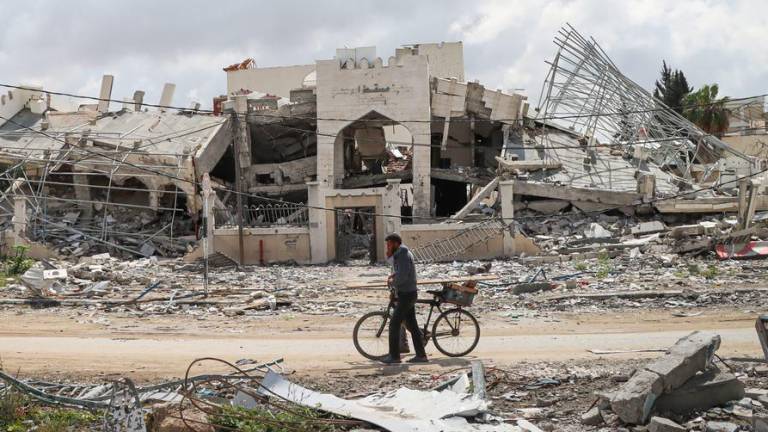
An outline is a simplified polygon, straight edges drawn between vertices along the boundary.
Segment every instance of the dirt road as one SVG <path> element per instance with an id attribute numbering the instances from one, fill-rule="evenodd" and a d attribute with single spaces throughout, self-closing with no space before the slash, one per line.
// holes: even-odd
<path id="1" fill-rule="evenodd" d="M 280 315 L 250 321 L 227 319 L 202 321 L 189 317 L 110 317 L 109 323 L 84 323 L 71 316 L 51 311 L 22 312 L 0 311 L 0 354 L 4 368 L 29 376 L 58 376 L 92 378 L 114 375 L 130 377 L 139 381 L 181 376 L 194 358 L 213 356 L 233 361 L 243 358 L 266 360 L 284 357 L 287 367 L 308 374 L 340 370 L 363 374 L 380 372 L 381 366 L 365 360 L 355 352 L 350 336 L 355 317 Z M 686 318 L 671 317 L 668 311 L 607 313 L 573 316 L 562 314 L 548 319 L 510 322 L 493 313 L 481 318 L 483 333 L 478 347 L 471 358 L 451 359 L 441 356 L 433 347 L 429 350 L 434 362 L 429 368 L 453 368 L 465 364 L 472 358 L 480 358 L 501 365 L 536 360 L 559 361 L 574 359 L 623 359 L 655 355 L 634 353 L 597 356 L 587 349 L 618 350 L 666 348 L 678 338 L 693 330 L 715 330 L 724 338 L 720 356 L 761 356 L 753 325 L 754 314 L 736 310 L 706 311 L 699 316 Z"/>

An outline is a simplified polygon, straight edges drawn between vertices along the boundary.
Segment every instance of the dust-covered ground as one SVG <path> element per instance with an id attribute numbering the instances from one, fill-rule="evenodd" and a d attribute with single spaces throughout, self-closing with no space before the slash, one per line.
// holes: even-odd
<path id="1" fill-rule="evenodd" d="M 350 336 L 356 320 L 366 312 L 385 308 L 388 296 L 383 289 L 349 290 L 349 284 L 384 280 L 388 268 L 360 264 L 317 266 L 275 266 L 212 269 L 208 294 L 204 296 L 200 267 L 175 260 L 121 261 L 104 257 L 69 266 L 69 277 L 53 289 L 49 302 L 31 302 L 24 286 L 12 282 L 2 289 L 0 316 L 0 352 L 4 369 L 22 378 L 62 382 L 95 383 L 126 377 L 141 385 L 180 377 L 195 358 L 214 357 L 234 362 L 241 359 L 264 361 L 283 358 L 283 373 L 310 388 L 348 398 L 405 387 L 425 389 L 469 368 L 471 360 L 481 359 L 488 371 L 489 395 L 494 413 L 506 419 L 527 418 L 544 430 L 590 430 L 578 421 L 596 400 L 595 392 L 614 389 L 640 366 L 693 330 L 710 330 L 722 335 L 720 355 L 748 386 L 768 386 L 759 371 L 762 352 L 754 330 L 755 317 L 765 309 L 766 261 L 717 261 L 713 259 L 625 255 L 614 259 L 603 257 L 566 263 L 541 265 L 519 260 L 488 262 L 420 265 L 419 278 L 459 277 L 480 271 L 498 278 L 482 282 L 476 302 L 468 309 L 480 319 L 481 335 L 479 346 L 466 358 L 447 358 L 429 345 L 430 364 L 387 366 L 362 358 L 355 350 Z M 703 427 L 703 419 L 721 417 L 740 424 L 748 424 L 725 407 L 677 418 L 692 430 Z M 543 269 L 536 281 L 549 280 L 552 289 L 515 295 L 516 284 L 529 280 Z M 607 430 L 616 430 L 615 419 L 608 418 Z"/>

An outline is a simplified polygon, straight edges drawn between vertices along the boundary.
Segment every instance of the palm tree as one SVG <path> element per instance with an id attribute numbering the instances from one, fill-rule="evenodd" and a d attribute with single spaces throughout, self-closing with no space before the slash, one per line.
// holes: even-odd
<path id="1" fill-rule="evenodd" d="M 684 116 L 707 133 L 720 137 L 728 130 L 729 124 L 729 119 L 728 117 L 730 110 L 725 106 L 728 101 L 728 97 L 717 98 L 719 88 L 717 84 L 705 85 L 694 92 L 688 94 L 685 99 L 685 105 L 683 111 Z"/>

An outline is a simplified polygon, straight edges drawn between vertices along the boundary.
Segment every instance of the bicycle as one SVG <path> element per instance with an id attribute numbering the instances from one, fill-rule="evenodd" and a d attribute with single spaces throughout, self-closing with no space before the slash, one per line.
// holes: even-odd
<path id="1" fill-rule="evenodd" d="M 462 357 L 473 351 L 479 341 L 480 329 L 477 319 L 462 307 L 470 305 L 476 291 L 469 297 L 469 301 L 458 299 L 448 291 L 458 289 L 447 284 L 443 284 L 443 290 L 430 290 L 426 292 L 432 295 L 432 299 L 417 299 L 416 304 L 425 304 L 430 306 L 429 313 L 421 331 L 424 338 L 425 348 L 431 338 L 437 349 L 443 354 L 450 357 Z M 358 352 L 365 357 L 372 360 L 380 360 L 388 354 L 388 325 L 396 300 L 392 295 L 386 310 L 370 312 L 362 316 L 354 326 L 353 335 L 353 342 Z M 431 329 L 428 330 L 433 313 L 436 308 L 439 313 Z M 441 306 L 446 302 L 456 307 L 444 311 Z"/>

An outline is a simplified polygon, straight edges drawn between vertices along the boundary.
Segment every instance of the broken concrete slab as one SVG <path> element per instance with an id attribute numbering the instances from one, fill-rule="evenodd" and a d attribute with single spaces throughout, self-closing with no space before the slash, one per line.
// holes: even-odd
<path id="1" fill-rule="evenodd" d="M 656 233 L 666 231 L 667 229 L 663 222 L 659 221 L 652 221 L 650 222 L 643 222 L 631 228 L 630 232 L 634 235 L 643 235 Z"/>
<path id="2" fill-rule="evenodd" d="M 711 365 L 714 353 L 720 347 L 720 337 L 716 334 L 705 332 L 695 332 L 677 341 L 670 349 L 669 353 L 646 366 L 647 370 L 652 371 L 660 375 L 664 384 L 664 392 L 668 392 L 679 387 L 698 372 L 704 370 Z"/>
<path id="3" fill-rule="evenodd" d="M 604 423 L 602 415 L 598 407 L 596 406 L 585 413 L 581 415 L 581 423 L 585 425 L 592 426 L 596 426 Z"/>
<path id="4" fill-rule="evenodd" d="M 667 354 L 655 360 L 634 375 L 616 392 L 611 400 L 611 408 L 625 423 L 636 424 L 641 424 L 645 422 L 652 411 L 654 404 L 660 396 L 681 386 L 698 372 L 706 369 L 711 364 L 714 353 L 720 345 L 720 337 L 713 333 L 696 331 L 680 339 L 672 346 Z"/>
<path id="5" fill-rule="evenodd" d="M 756 432 L 768 432 L 768 416 L 762 415 L 757 415 L 753 417 L 752 423 L 753 431 Z"/>
<path id="6" fill-rule="evenodd" d="M 515 294 L 519 294 L 536 292 L 541 291 L 547 291 L 553 289 L 556 285 L 549 282 L 528 282 L 524 283 L 519 283 L 512 286 L 512 292 Z"/>
<path id="7" fill-rule="evenodd" d="M 709 421 L 711 422 L 707 422 L 705 432 L 736 432 L 739 428 L 739 426 L 733 423 L 727 422 L 713 421 Z"/>
<path id="8" fill-rule="evenodd" d="M 721 405 L 732 400 L 741 399 L 745 395 L 744 384 L 737 377 L 730 373 L 722 371 L 716 368 L 712 368 L 699 374 L 687 381 L 684 385 L 673 392 L 660 397 L 656 403 L 655 412 L 670 412 L 680 414 L 685 414 L 695 410 L 704 410 Z"/>
<path id="9" fill-rule="evenodd" d="M 588 238 L 593 239 L 608 238 L 612 237 L 612 233 L 599 224 L 597 223 L 591 223 L 589 227 L 584 231 L 584 235 Z"/>
<path id="10" fill-rule="evenodd" d="M 653 416 L 648 425 L 648 432 L 685 432 L 687 428 L 673 421 L 663 417 Z"/>
<path id="11" fill-rule="evenodd" d="M 635 373 L 613 396 L 611 400 L 611 409 L 615 413 L 626 423 L 635 424 L 643 424 L 650 414 L 657 399 L 663 393 L 663 383 L 661 378 L 658 374 L 643 369 Z"/>
<path id="12" fill-rule="evenodd" d="M 749 398 L 757 400 L 761 397 L 767 397 L 768 395 L 768 389 L 752 388 L 746 388 L 745 391 L 745 396 Z"/>

